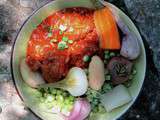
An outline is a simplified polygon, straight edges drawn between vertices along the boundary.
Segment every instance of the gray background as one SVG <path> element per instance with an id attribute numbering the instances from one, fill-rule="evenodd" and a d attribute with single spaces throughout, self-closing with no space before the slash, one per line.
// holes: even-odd
<path id="1" fill-rule="evenodd" d="M 125 12 L 134 22 L 138 28 L 142 36 L 144 41 L 147 54 L 147 71 L 144 85 L 141 93 L 135 104 L 131 107 L 125 115 L 120 118 L 120 120 L 159 120 L 160 118 L 160 59 L 160 0 L 107 0 L 117 6 Z M 38 120 L 38 118 L 33 115 L 23 104 L 18 95 L 16 91 L 11 77 L 10 70 L 10 60 L 11 48 L 14 41 L 17 33 L 23 23 L 30 14 L 35 10 L 46 3 L 52 0 L 0 0 L 0 120 Z"/>

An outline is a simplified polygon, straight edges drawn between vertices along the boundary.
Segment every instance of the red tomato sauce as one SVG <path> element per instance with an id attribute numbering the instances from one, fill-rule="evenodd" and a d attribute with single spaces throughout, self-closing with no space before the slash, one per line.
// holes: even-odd
<path id="1" fill-rule="evenodd" d="M 48 82 L 55 82 L 65 77 L 69 69 L 74 66 L 84 68 L 88 67 L 89 62 L 87 62 L 83 60 L 84 56 L 88 56 L 90 57 L 96 54 L 100 51 L 98 37 L 94 23 L 93 17 L 93 13 L 94 11 L 89 9 L 83 8 L 69 8 L 62 10 L 55 13 L 45 19 L 41 24 L 37 26 L 37 28 L 33 30 L 32 34 L 28 43 L 27 53 L 27 57 L 26 61 L 30 68 L 34 71 L 39 71 L 41 72 L 44 79 Z"/>

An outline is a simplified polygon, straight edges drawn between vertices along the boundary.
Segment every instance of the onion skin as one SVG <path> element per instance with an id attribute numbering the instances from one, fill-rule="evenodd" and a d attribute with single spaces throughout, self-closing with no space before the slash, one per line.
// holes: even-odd
<path id="1" fill-rule="evenodd" d="M 91 110 L 91 106 L 89 102 L 85 99 L 81 98 L 77 99 L 77 101 L 75 103 L 74 107 L 71 112 L 69 117 L 68 117 L 64 120 L 84 120 L 86 117 L 87 119 L 87 117 L 89 114 Z"/>

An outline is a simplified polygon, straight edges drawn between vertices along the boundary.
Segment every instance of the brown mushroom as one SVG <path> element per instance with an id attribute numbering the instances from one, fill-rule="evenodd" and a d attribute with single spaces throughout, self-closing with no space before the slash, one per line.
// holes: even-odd
<path id="1" fill-rule="evenodd" d="M 108 69 L 111 75 L 113 84 L 118 85 L 116 84 L 121 84 L 129 80 L 129 76 L 131 72 L 133 64 L 132 62 L 122 57 L 113 57 L 110 61 L 107 67 L 108 67 Z"/>

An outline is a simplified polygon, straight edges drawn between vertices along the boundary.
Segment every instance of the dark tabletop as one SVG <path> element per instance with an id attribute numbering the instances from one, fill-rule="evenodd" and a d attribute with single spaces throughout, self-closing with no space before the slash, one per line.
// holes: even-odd
<path id="1" fill-rule="evenodd" d="M 132 19 L 142 35 L 146 50 L 147 54 L 147 69 L 146 76 L 142 91 L 141 91 L 140 95 L 134 105 L 129 109 L 127 113 L 120 118 L 120 120 L 160 120 L 160 0 L 107 0 L 114 4 L 122 10 Z M 23 104 L 18 95 L 14 87 L 10 72 L 10 61 L 11 47 L 13 43 L 17 33 L 22 24 L 29 15 L 36 9 L 43 5 L 52 0 L 0 0 L 0 120 L 38 120 Z"/>

